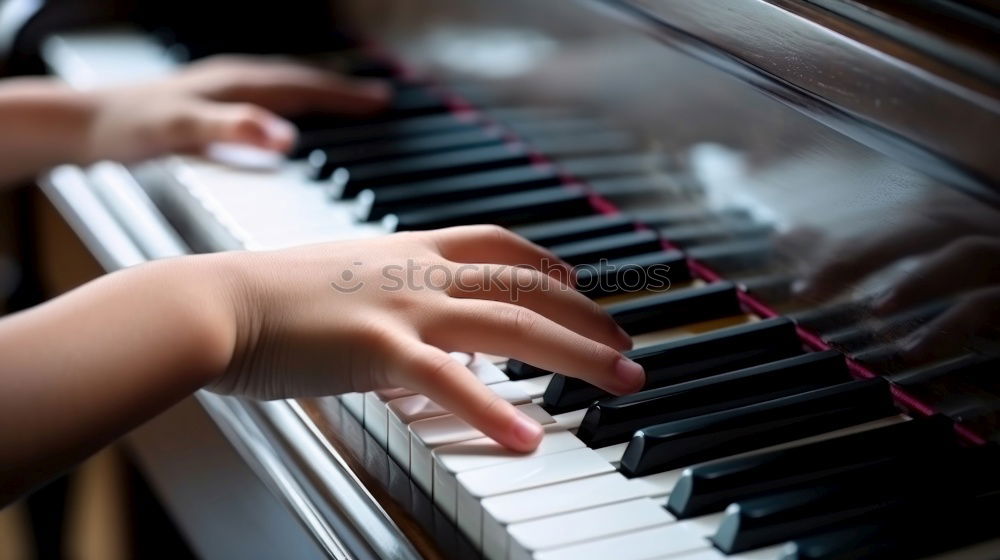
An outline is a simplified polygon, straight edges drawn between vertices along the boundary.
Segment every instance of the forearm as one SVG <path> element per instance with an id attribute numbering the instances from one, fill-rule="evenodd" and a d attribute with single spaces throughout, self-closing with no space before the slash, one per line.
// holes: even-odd
<path id="1" fill-rule="evenodd" d="M 97 109 L 97 95 L 76 91 L 56 81 L 42 78 L 22 78 L 0 82 L 0 174 L 0 188 L 24 180 L 53 165 L 64 163 L 85 163 L 91 160 L 89 130 Z"/>
<path id="2" fill-rule="evenodd" d="M 211 267 L 215 257 L 197 257 L 150 264 L 107 276 L 39 307 L 0 321 L 0 472 L 0 505 L 71 465 L 205 385 L 225 368 L 234 343 L 233 322 L 217 288 L 219 275 Z"/>

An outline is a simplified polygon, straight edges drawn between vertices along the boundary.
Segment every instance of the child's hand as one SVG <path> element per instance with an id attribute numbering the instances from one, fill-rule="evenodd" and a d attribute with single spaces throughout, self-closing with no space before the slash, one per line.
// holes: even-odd
<path id="1" fill-rule="evenodd" d="M 568 278 L 568 267 L 542 248 L 495 226 L 470 226 L 423 233 L 405 233 L 374 240 L 333 243 L 268 253 L 236 253 L 212 257 L 221 263 L 220 277 L 232 279 L 226 292 L 234 310 L 235 342 L 226 371 L 209 386 L 217 391 L 267 399 L 331 394 L 402 386 L 427 395 L 500 442 L 517 450 L 532 450 L 542 435 L 540 427 L 482 385 L 472 373 L 449 356 L 447 351 L 482 352 L 508 356 L 581 378 L 619 395 L 639 389 L 645 380 L 642 368 L 619 353 L 632 345 L 628 336 L 596 304 L 558 280 Z"/>
<path id="2" fill-rule="evenodd" d="M 377 112 L 387 104 L 390 93 L 388 85 L 380 81 L 351 79 L 302 64 L 260 57 L 221 56 L 192 64 L 171 77 L 155 82 L 97 92 L 86 154 L 80 158 L 85 161 L 104 159 L 134 161 L 171 152 L 199 153 L 212 142 L 242 143 L 283 153 L 292 147 L 296 138 L 295 127 L 281 116 L 294 116 L 309 112 L 318 112 L 360 116 Z"/>

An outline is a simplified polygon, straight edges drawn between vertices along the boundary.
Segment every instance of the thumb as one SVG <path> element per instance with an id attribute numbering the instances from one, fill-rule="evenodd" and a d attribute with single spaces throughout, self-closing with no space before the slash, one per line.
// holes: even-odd
<path id="1" fill-rule="evenodd" d="M 202 102 L 191 107 L 191 111 L 188 118 L 191 126 L 185 127 L 187 138 L 179 139 L 180 143 L 192 151 L 202 151 L 211 143 L 232 143 L 249 145 L 271 151 L 287 152 L 294 146 L 297 136 L 297 130 L 292 123 L 263 108 L 252 104 L 232 103 Z"/>

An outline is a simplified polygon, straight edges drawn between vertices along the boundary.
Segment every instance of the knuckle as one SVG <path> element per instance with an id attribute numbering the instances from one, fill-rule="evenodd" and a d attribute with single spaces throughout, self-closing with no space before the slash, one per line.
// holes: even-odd
<path id="1" fill-rule="evenodd" d="M 455 362 L 449 355 L 442 353 L 435 352 L 433 353 L 426 353 L 415 361 L 416 366 L 413 371 L 415 376 L 415 380 L 423 386 L 439 383 L 442 379 L 446 377 L 449 370 L 454 366 Z"/>
<path id="2" fill-rule="evenodd" d="M 248 103 L 240 103 L 233 107 L 233 111 L 234 117 L 237 123 L 243 125 L 255 125 L 266 118 L 266 114 L 263 109 L 255 105 Z"/>
<path id="3" fill-rule="evenodd" d="M 606 370 L 613 370 L 620 356 L 620 353 L 609 347 L 599 343 L 593 342 L 585 351 L 589 355 L 585 357 L 592 363 L 598 366 L 599 369 Z"/>
<path id="4" fill-rule="evenodd" d="M 190 111 L 177 111 L 167 117 L 164 128 L 166 136 L 170 143 L 179 142 L 189 142 L 197 136 L 199 117 Z M 159 132 L 154 129 L 157 127 L 149 127 L 140 131 L 144 138 L 153 140 L 157 138 Z"/>
<path id="5" fill-rule="evenodd" d="M 495 241 L 499 243 L 511 243 L 515 238 L 514 234 L 508 230 L 498 225 L 487 225 L 487 234 Z"/>
<path id="6" fill-rule="evenodd" d="M 528 336 L 537 330 L 539 323 L 538 317 L 531 311 L 526 308 L 518 306 L 511 306 L 511 308 L 505 312 L 506 316 L 505 321 L 515 333 Z"/>
<path id="7" fill-rule="evenodd" d="M 377 320 L 372 320 L 361 323 L 356 329 L 356 336 L 360 343 L 366 347 L 387 349 L 393 346 L 396 340 L 395 332 L 388 326 L 382 322 Z"/>

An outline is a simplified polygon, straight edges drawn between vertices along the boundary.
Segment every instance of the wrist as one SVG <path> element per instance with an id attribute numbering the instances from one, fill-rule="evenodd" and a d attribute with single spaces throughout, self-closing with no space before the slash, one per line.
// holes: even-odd
<path id="1" fill-rule="evenodd" d="M 179 367 L 192 376 L 198 386 L 210 385 L 225 373 L 233 359 L 238 340 L 241 309 L 245 308 L 240 291 L 234 288 L 234 277 L 238 269 L 227 254 L 215 254 L 184 257 L 151 263 L 145 267 L 153 279 L 152 290 L 162 286 L 164 311 L 176 327 L 174 341 L 177 345 Z"/>

